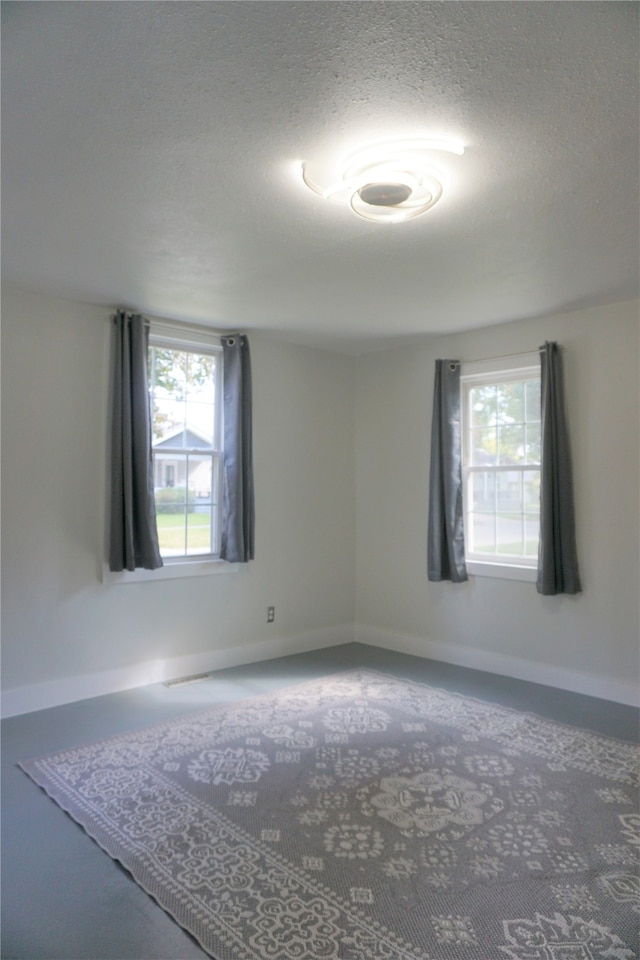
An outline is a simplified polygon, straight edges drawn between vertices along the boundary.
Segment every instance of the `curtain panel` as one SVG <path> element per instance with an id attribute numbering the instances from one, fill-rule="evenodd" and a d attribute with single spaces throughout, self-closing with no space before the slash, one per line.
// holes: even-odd
<path id="1" fill-rule="evenodd" d="M 540 348 L 541 366 L 541 403 L 542 439 L 540 514 L 540 528 L 538 562 L 537 590 L 542 595 L 575 594 L 582 591 L 577 557 L 572 467 L 568 429 L 565 411 L 564 383 L 561 350 L 556 342 L 547 342 Z"/>
<path id="2" fill-rule="evenodd" d="M 465 561 L 464 529 L 462 487 L 462 465 L 460 403 L 460 362 L 453 360 L 437 360 L 435 367 L 431 444 L 428 532 L 428 580 L 436 582 L 446 580 L 462 583 L 468 579 Z"/>
<path id="3" fill-rule="evenodd" d="M 236 334 L 222 337 L 223 357 L 224 464 L 223 513 L 220 557 L 229 562 L 246 563 L 254 558 L 255 515 L 252 440 L 252 385 L 249 341 L 246 335 Z"/>
<path id="4" fill-rule="evenodd" d="M 152 457 L 152 425 L 147 374 L 147 359 L 149 335 L 149 322 L 139 315 L 119 311 L 113 316 L 112 391 L 111 416 L 110 507 L 109 567 L 111 571 L 132 571 L 137 568 L 156 569 L 164 565 L 159 550 L 156 523 Z"/>

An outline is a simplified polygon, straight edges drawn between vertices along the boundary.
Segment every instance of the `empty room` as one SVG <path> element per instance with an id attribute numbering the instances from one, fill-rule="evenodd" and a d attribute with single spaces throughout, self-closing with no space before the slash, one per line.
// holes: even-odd
<path id="1" fill-rule="evenodd" d="M 632 2 L 230 0 L 226 2 L 4 2 L 2 20 L 2 959 L 17 960 L 627 960 L 640 957 L 639 806 L 640 627 L 639 6 Z"/>

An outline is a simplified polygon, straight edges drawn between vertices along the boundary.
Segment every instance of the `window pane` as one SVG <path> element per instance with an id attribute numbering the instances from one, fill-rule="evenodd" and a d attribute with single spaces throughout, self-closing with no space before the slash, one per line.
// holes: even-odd
<path id="1" fill-rule="evenodd" d="M 497 436 L 496 429 L 492 427 L 473 429 L 470 433 L 470 460 L 473 465 L 493 464 L 496 462 L 497 446 Z"/>
<path id="2" fill-rule="evenodd" d="M 493 513 L 495 508 L 495 475 L 491 472 L 485 472 L 471 474 L 470 493 L 470 509 L 476 512 L 489 512 Z"/>
<path id="3" fill-rule="evenodd" d="M 524 383 L 522 381 L 500 384 L 497 389 L 497 400 L 498 418 L 499 422 L 508 424 L 513 423 L 522 422 L 524 418 Z"/>
<path id="4" fill-rule="evenodd" d="M 178 404 L 172 400 L 155 396 L 152 401 L 153 429 L 153 441 L 154 445 L 180 432 L 183 426 L 184 418 L 183 404 Z"/>
<path id="5" fill-rule="evenodd" d="M 184 554 L 186 545 L 186 527 L 185 523 L 186 517 L 184 505 L 179 506 L 166 504 L 161 506 L 156 505 L 156 521 L 160 551 L 162 557 L 170 557 Z"/>
<path id="6" fill-rule="evenodd" d="M 210 455 L 202 455 L 190 454 L 188 464 L 188 477 L 189 503 L 192 509 L 200 503 L 211 503 L 212 483 L 212 459 Z"/>
<path id="7" fill-rule="evenodd" d="M 156 465 L 155 478 L 158 482 L 155 490 L 156 505 L 164 503 L 179 503 L 183 505 L 186 503 L 187 471 L 187 455 L 174 452 L 164 453 L 161 446 L 153 451 L 154 459 Z"/>
<path id="8" fill-rule="evenodd" d="M 524 427 L 520 424 L 515 425 L 505 426 L 498 427 L 498 460 L 499 464 L 519 463 L 523 461 L 525 452 L 524 433 Z"/>
<path id="9" fill-rule="evenodd" d="M 526 425 L 526 444 L 525 448 L 526 454 L 525 458 L 527 463 L 539 464 L 541 461 L 541 436 L 540 423 Z"/>
<path id="10" fill-rule="evenodd" d="M 497 551 L 499 554 L 521 556 L 524 554 L 522 519 L 519 514 L 499 514 L 497 518 Z"/>
<path id="11" fill-rule="evenodd" d="M 539 517 L 527 516 L 525 519 L 525 553 L 527 557 L 537 557 L 539 540 Z"/>
<path id="12" fill-rule="evenodd" d="M 213 356 L 197 354 L 187 354 L 187 371 L 186 395 L 189 400 L 213 404 L 215 396 L 215 360 Z"/>
<path id="13" fill-rule="evenodd" d="M 470 542 L 470 547 L 473 552 L 478 553 L 495 554 L 496 547 L 495 530 L 495 523 L 494 516 L 489 514 L 473 513 L 470 516 L 471 535 Z"/>
<path id="14" fill-rule="evenodd" d="M 535 560 L 538 542 L 540 477 L 538 468 L 540 461 L 540 377 L 521 376 L 519 372 L 504 370 L 504 380 L 491 373 L 487 373 L 487 382 L 478 381 L 476 373 L 466 387 L 468 401 L 463 405 L 462 414 L 465 439 L 463 450 L 465 477 L 465 537 L 470 558 L 518 562 Z"/>
<path id="15" fill-rule="evenodd" d="M 186 551 L 189 555 L 202 554 L 207 554 L 212 552 L 211 538 L 211 505 L 194 505 L 188 515 L 187 520 L 187 547 Z"/>
<path id="16" fill-rule="evenodd" d="M 540 421 L 541 401 L 541 384 L 540 379 L 526 381 L 525 386 L 526 417 L 527 421 Z"/>
<path id="17" fill-rule="evenodd" d="M 526 513 L 534 515 L 539 515 L 540 503 L 540 475 L 537 471 L 534 473 L 527 472 L 524 479 L 524 499 L 523 508 Z"/>
<path id="18" fill-rule="evenodd" d="M 214 442 L 214 408 L 212 403 L 200 403 L 196 401 L 190 401 L 184 405 L 184 413 L 185 421 L 190 432 L 189 446 L 200 446 L 210 448 Z"/>
<path id="19" fill-rule="evenodd" d="M 496 423 L 496 409 L 497 387 L 494 385 L 485 385 L 470 389 L 469 397 L 471 416 L 471 427 L 477 427 L 491 425 Z"/>
<path id="20" fill-rule="evenodd" d="M 149 381 L 153 418 L 153 451 L 157 525 L 161 556 L 167 558 L 211 554 L 219 547 L 218 515 L 219 458 L 213 452 L 221 447 L 219 412 L 216 408 L 216 378 L 221 362 L 219 355 L 200 352 L 196 349 L 175 349 L 158 346 L 151 343 L 149 357 Z"/>
<path id="21" fill-rule="evenodd" d="M 496 474 L 496 484 L 497 488 L 496 503 L 496 507 L 498 514 L 503 513 L 520 513 L 522 510 L 522 475 L 520 471 L 504 471 Z"/>
<path id="22" fill-rule="evenodd" d="M 185 431 L 182 437 L 174 442 L 173 446 L 218 446 L 218 441 L 214 436 L 215 414 L 215 375 L 217 362 L 214 356 L 184 351 L 152 348 L 150 359 L 150 383 L 154 424 L 154 442 L 174 436 L 181 430 Z"/>
<path id="23" fill-rule="evenodd" d="M 151 388 L 155 396 L 159 398 L 171 398 L 175 400 L 183 400 L 185 396 L 185 370 L 186 354 L 177 350 L 152 347 L 150 353 L 149 375 Z"/>

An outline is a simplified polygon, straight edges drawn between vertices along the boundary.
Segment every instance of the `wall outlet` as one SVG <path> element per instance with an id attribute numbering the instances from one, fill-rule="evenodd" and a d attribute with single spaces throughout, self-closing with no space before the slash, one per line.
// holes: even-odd
<path id="1" fill-rule="evenodd" d="M 267 623 L 273 623 L 275 620 L 275 606 L 268 606 L 267 611 Z"/>

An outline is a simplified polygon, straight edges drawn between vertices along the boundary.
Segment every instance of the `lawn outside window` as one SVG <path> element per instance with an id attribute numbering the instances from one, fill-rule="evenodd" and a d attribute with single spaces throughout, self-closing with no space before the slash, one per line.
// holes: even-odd
<path id="1" fill-rule="evenodd" d="M 541 416 L 539 354 L 535 353 L 461 365 L 461 400 L 464 523 L 466 564 L 469 573 L 513 579 L 535 580 L 537 571 L 540 504 Z"/>

